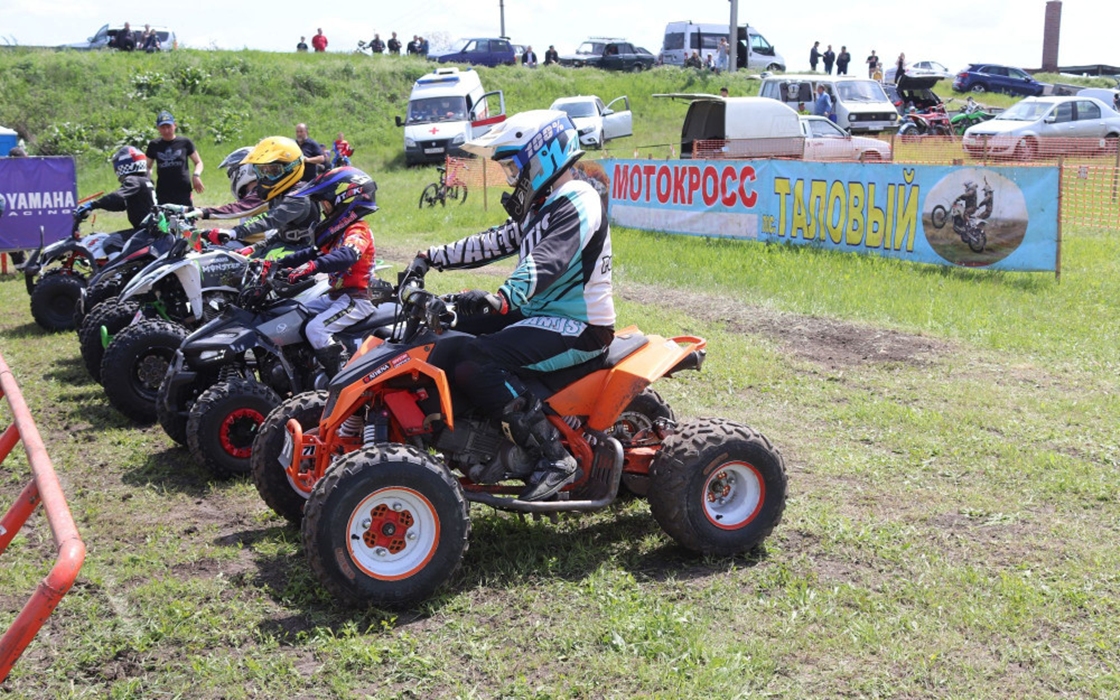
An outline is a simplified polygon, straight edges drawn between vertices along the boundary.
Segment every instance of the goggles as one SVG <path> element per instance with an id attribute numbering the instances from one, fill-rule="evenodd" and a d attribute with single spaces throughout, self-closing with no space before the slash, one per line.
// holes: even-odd
<path id="1" fill-rule="evenodd" d="M 271 163 L 265 164 L 254 164 L 254 170 L 259 180 L 274 181 L 280 179 L 288 170 L 291 164 Z"/>

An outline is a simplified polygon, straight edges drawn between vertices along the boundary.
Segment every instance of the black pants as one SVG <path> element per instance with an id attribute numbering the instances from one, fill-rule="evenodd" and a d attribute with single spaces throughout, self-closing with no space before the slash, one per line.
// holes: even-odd
<path id="1" fill-rule="evenodd" d="M 500 417 L 503 408 L 527 390 L 523 379 L 576 366 L 600 358 L 614 337 L 613 328 L 586 324 L 556 317 L 535 317 L 521 320 L 489 334 L 476 337 L 466 344 L 454 369 L 452 379 L 459 391 L 464 392 L 471 402 L 489 416 Z"/>

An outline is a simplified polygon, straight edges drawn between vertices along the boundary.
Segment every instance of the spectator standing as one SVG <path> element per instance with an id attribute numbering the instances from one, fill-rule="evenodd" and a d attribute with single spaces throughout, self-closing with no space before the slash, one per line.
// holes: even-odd
<path id="1" fill-rule="evenodd" d="M 385 45 L 384 41 L 380 39 L 379 34 L 375 32 L 374 38 L 369 43 L 369 47 L 373 55 L 377 55 L 382 54 L 385 50 Z"/>
<path id="2" fill-rule="evenodd" d="M 315 52 L 325 52 L 328 45 L 328 40 L 320 27 L 312 40 L 312 45 Z"/>
<path id="3" fill-rule="evenodd" d="M 717 72 L 727 71 L 728 67 L 729 47 L 726 38 L 721 37 L 717 50 L 717 55 L 716 68 Z"/>
<path id="4" fill-rule="evenodd" d="M 897 85 L 901 79 L 906 75 L 905 58 L 905 53 L 900 53 L 896 63 L 896 70 L 894 78 L 894 81 Z"/>
<path id="5" fill-rule="evenodd" d="M 299 42 L 296 47 L 297 52 L 307 52 L 309 49 L 304 36 L 301 36 Z"/>
<path id="6" fill-rule="evenodd" d="M 125 21 L 123 29 L 118 32 L 115 38 L 115 44 L 117 49 L 124 51 L 133 51 L 135 48 L 135 39 L 129 23 Z"/>
<path id="7" fill-rule="evenodd" d="M 691 67 L 699 69 L 703 68 L 703 64 L 699 56 L 698 52 L 694 50 L 690 56 L 686 60 L 684 64 L 685 67 Z"/>
<path id="8" fill-rule="evenodd" d="M 878 66 L 879 61 L 879 57 L 877 57 L 875 50 L 872 50 L 870 54 L 865 61 L 868 67 L 868 76 L 873 77 L 875 71 Z"/>
<path id="9" fill-rule="evenodd" d="M 826 50 L 822 55 L 824 71 L 827 74 L 831 74 L 834 63 L 835 63 L 836 55 L 833 51 L 831 45 L 828 45 Z"/>
<path id="10" fill-rule="evenodd" d="M 817 91 L 817 97 L 814 103 L 813 115 L 819 116 L 828 117 L 832 109 L 832 102 L 830 97 L 827 93 L 823 84 L 818 84 L 816 89 Z"/>
<path id="11" fill-rule="evenodd" d="M 705 57 L 704 68 L 709 71 L 715 70 L 715 66 L 712 54 L 707 54 Z"/>
<path id="12" fill-rule="evenodd" d="M 549 65 L 558 64 L 559 60 L 558 53 L 555 49 L 554 45 L 550 45 L 548 49 L 545 54 L 545 58 L 544 65 L 548 66 Z"/>
<path id="13" fill-rule="evenodd" d="M 841 51 L 836 58 L 837 75 L 848 75 L 848 68 L 851 58 L 850 53 L 847 51 L 846 46 L 842 46 Z"/>
<path id="14" fill-rule="evenodd" d="M 201 157 L 190 139 L 176 136 L 177 124 L 170 111 L 164 110 L 159 113 L 156 123 L 161 137 L 149 142 L 145 153 L 148 171 L 156 173 L 156 193 L 159 203 L 164 204 L 169 203 L 193 206 L 191 190 L 201 194 L 205 190 L 201 177 L 204 167 Z M 188 167 L 188 162 L 193 163 L 193 175 Z"/>
<path id="15" fill-rule="evenodd" d="M 390 55 L 400 55 L 401 47 L 401 43 L 397 37 L 397 33 L 395 31 L 391 33 L 391 37 L 387 43 L 387 48 Z"/>
<path id="16" fill-rule="evenodd" d="M 538 64 L 536 55 L 531 46 L 527 46 L 522 56 L 522 65 L 528 68 L 536 68 Z"/>
<path id="17" fill-rule="evenodd" d="M 815 72 L 817 70 L 817 66 L 821 56 L 819 49 L 819 41 L 815 41 L 810 51 L 809 57 L 810 67 L 811 71 Z"/>
<path id="18" fill-rule="evenodd" d="M 429 42 L 424 38 L 419 36 L 419 56 L 427 57 L 429 50 Z"/>
<path id="19" fill-rule="evenodd" d="M 419 53 L 419 42 L 418 38 L 415 34 L 413 38 L 406 46 L 406 51 L 407 55 L 415 55 Z"/>
<path id="20" fill-rule="evenodd" d="M 326 169 L 327 157 L 325 152 L 320 144 L 309 137 L 307 126 L 301 123 L 296 125 L 295 131 L 296 135 L 296 141 L 302 151 L 305 166 L 300 182 L 309 182 Z"/>
<path id="21" fill-rule="evenodd" d="M 1120 112 L 1120 92 L 1117 92 L 1114 96 L 1113 103 L 1112 103 L 1114 111 Z"/>
<path id="22" fill-rule="evenodd" d="M 154 27 L 147 30 L 147 31 L 144 41 L 143 50 L 148 53 L 153 53 L 161 50 L 161 43 Z"/>

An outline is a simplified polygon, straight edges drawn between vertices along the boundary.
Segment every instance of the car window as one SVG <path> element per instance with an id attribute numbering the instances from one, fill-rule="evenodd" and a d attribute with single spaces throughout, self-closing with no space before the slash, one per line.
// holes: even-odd
<path id="1" fill-rule="evenodd" d="M 1036 121 L 1044 117 L 1050 110 L 1052 105 L 1045 102 L 1037 102 L 1025 100 L 1014 105 L 996 116 L 996 120 L 1029 121 Z"/>
<path id="2" fill-rule="evenodd" d="M 841 100 L 852 102 L 884 102 L 888 101 L 882 87 L 878 82 L 871 80 L 859 80 L 855 81 L 842 81 L 837 83 L 835 87 L 836 93 Z"/>
<path id="3" fill-rule="evenodd" d="M 1002 76 L 1007 76 L 1009 71 L 1005 68 L 1000 66 L 990 66 L 980 72 L 985 72 L 991 75 Z"/>
<path id="4" fill-rule="evenodd" d="M 469 49 L 470 51 L 475 52 L 484 53 L 489 51 L 490 42 L 487 40 L 477 40 L 472 48 Z"/>
<path id="5" fill-rule="evenodd" d="M 662 50 L 667 51 L 680 50 L 684 48 L 684 32 L 679 33 L 673 32 L 675 33 L 667 33 L 664 38 Z"/>
<path id="6" fill-rule="evenodd" d="M 1074 117 L 1074 106 L 1072 102 L 1059 103 L 1053 113 L 1055 123 L 1061 123 L 1073 121 Z"/>
<path id="7" fill-rule="evenodd" d="M 597 116 L 598 114 L 593 103 L 585 101 L 579 102 L 569 102 L 553 105 L 553 109 L 557 109 L 564 112 L 571 118 L 584 118 Z"/>
<path id="8" fill-rule="evenodd" d="M 1096 103 L 1086 100 L 1082 100 L 1076 102 L 1077 110 L 1077 120 L 1095 120 L 1101 118 L 1101 112 L 1100 108 Z"/>
<path id="9" fill-rule="evenodd" d="M 501 40 L 490 40 L 490 49 L 495 52 L 508 53 L 510 50 L 510 45 L 507 41 Z"/>
<path id="10" fill-rule="evenodd" d="M 762 36 L 754 33 L 750 38 L 751 47 L 756 53 L 765 54 L 771 54 L 773 50 L 768 41 Z"/>
<path id="11" fill-rule="evenodd" d="M 1016 79 L 1025 80 L 1031 80 L 1030 76 L 1024 72 L 1020 70 L 1012 68 L 1009 68 L 1008 71 L 1009 76 Z"/>
<path id="12" fill-rule="evenodd" d="M 426 98 L 409 101 L 407 121 L 411 124 L 431 123 L 449 121 L 461 121 L 466 119 L 467 105 L 465 97 L 448 97 Z"/>
<path id="13" fill-rule="evenodd" d="M 829 121 L 821 120 L 809 120 L 809 124 L 812 136 L 815 138 L 821 138 L 842 139 L 846 137 L 846 133 L 838 127 Z"/>

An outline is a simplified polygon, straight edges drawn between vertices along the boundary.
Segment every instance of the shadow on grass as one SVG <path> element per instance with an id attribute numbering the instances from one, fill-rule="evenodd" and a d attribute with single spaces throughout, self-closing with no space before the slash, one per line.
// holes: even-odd
<path id="1" fill-rule="evenodd" d="M 123 484 L 134 486 L 157 484 L 169 492 L 185 494 L 197 498 L 203 498 L 211 492 L 214 481 L 212 475 L 203 468 L 197 465 L 187 449 L 178 446 L 166 448 L 148 455 L 142 464 L 122 473 L 121 480 Z M 109 408 L 121 421 L 128 422 L 124 417 Z"/>
<path id="2" fill-rule="evenodd" d="M 21 325 L 0 329 L 0 338 L 20 339 L 32 336 L 51 337 L 63 338 L 67 333 L 73 335 L 73 331 L 59 331 L 55 332 L 44 330 L 32 321 Z"/>
<path id="3" fill-rule="evenodd" d="M 90 376 L 81 357 L 74 356 L 72 357 L 61 357 L 54 360 L 49 370 L 43 374 L 44 379 L 52 380 L 64 384 L 74 386 L 82 386 L 87 385 L 97 388 L 97 392 L 101 391 L 100 385 Z"/>
<path id="4" fill-rule="evenodd" d="M 407 610 L 388 611 L 372 607 L 353 609 L 337 605 L 319 585 L 303 556 L 298 527 L 284 526 L 245 531 L 218 538 L 214 544 L 281 553 L 253 557 L 258 570 L 251 583 L 263 589 L 282 607 L 300 611 L 296 614 L 262 620 L 261 631 L 284 640 L 325 627 L 333 631 L 356 625 L 358 629 L 405 626 L 435 615 L 462 595 L 501 598 L 505 592 L 535 581 L 558 580 L 577 585 L 605 566 L 626 570 L 640 582 L 698 579 L 751 567 L 767 558 L 764 547 L 739 557 L 713 557 L 694 554 L 669 540 L 643 505 L 620 505 L 597 514 L 562 518 L 555 524 L 474 507 L 470 545 L 458 572 L 437 595 Z M 301 553 L 292 557 L 293 546 Z"/>

